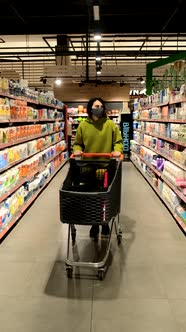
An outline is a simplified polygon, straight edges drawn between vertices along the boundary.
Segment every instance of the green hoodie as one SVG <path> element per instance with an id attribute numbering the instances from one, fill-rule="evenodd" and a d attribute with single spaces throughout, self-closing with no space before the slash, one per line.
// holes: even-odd
<path id="1" fill-rule="evenodd" d="M 84 121 L 80 123 L 77 129 L 76 134 L 75 141 L 73 147 L 73 151 L 80 150 L 85 152 L 98 153 L 109 153 L 113 151 L 118 151 L 123 153 L 123 148 L 122 137 L 118 127 L 108 116 L 98 119 L 96 122 L 89 117 Z"/>

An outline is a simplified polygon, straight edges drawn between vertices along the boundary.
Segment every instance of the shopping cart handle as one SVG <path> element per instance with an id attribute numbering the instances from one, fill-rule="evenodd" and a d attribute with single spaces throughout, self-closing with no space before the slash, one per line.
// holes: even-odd
<path id="1" fill-rule="evenodd" d="M 112 156 L 112 154 L 110 153 L 83 153 L 82 156 L 85 157 L 89 157 L 87 158 L 92 157 L 100 157 L 111 158 Z"/>
<path id="2" fill-rule="evenodd" d="M 121 154 L 121 155 L 117 157 L 113 156 L 113 154 L 111 153 L 83 153 L 79 156 L 75 156 L 74 154 L 71 154 L 70 158 L 78 158 L 85 157 L 89 158 L 94 157 L 112 158 L 119 159 L 119 160 L 123 160 L 123 154 Z"/>

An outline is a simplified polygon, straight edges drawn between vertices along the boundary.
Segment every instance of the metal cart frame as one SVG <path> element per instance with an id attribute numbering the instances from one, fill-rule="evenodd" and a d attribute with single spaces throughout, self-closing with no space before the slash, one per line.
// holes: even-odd
<path id="1" fill-rule="evenodd" d="M 121 198 L 121 162 L 123 159 L 123 155 L 119 158 L 113 158 L 112 154 L 88 153 L 83 153 L 83 158 L 75 158 L 72 154 L 70 158 L 70 167 L 66 178 L 60 188 L 60 219 L 62 223 L 68 223 L 67 254 L 65 263 L 66 265 L 67 278 L 72 278 L 73 274 L 73 267 L 81 267 L 96 268 L 98 272 L 97 275 L 99 280 L 103 280 L 107 266 L 106 264 L 110 251 L 112 231 L 114 226 L 118 245 L 120 245 L 122 238 L 122 232 L 119 219 Z M 78 261 L 70 259 L 70 236 L 72 240 L 72 250 L 76 242 L 76 229 L 75 225 L 103 225 L 105 224 L 110 224 L 110 232 L 107 238 L 107 243 L 104 258 L 97 262 L 85 262 L 78 259 Z M 95 185 L 95 180 L 93 177 L 97 168 L 107 169 L 108 182 L 106 187 L 99 191 L 90 190 L 86 191 L 86 186 L 82 178 L 86 172 L 84 170 L 92 171 L 88 178 Z"/>

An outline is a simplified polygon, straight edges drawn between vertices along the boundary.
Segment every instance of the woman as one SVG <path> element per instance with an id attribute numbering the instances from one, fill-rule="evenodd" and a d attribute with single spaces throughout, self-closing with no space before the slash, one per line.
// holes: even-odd
<path id="1" fill-rule="evenodd" d="M 89 153 L 112 153 L 113 157 L 119 157 L 123 150 L 122 136 L 117 125 L 107 116 L 105 104 L 103 100 L 99 97 L 94 97 L 89 100 L 87 106 L 87 110 L 88 116 L 85 121 L 81 122 L 78 127 L 76 133 L 75 141 L 73 147 L 74 156 L 81 156 L 82 152 Z M 97 237 L 99 233 L 99 225 L 93 225 L 90 230 L 90 237 Z M 102 235 L 108 235 L 110 231 L 108 224 L 102 226 Z"/>

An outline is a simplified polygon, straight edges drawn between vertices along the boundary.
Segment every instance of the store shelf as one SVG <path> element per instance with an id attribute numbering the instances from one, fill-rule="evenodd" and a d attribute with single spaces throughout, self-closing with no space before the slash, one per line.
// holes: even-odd
<path id="1" fill-rule="evenodd" d="M 154 173 L 156 173 L 160 178 L 161 176 L 161 172 L 158 171 L 154 166 L 144 159 L 141 155 L 138 154 L 133 150 L 131 148 L 131 152 L 132 150 L 134 154 L 135 153 L 146 165 L 154 171 Z"/>
<path id="2" fill-rule="evenodd" d="M 44 122 L 49 122 L 64 121 L 64 120 L 60 118 L 52 119 L 46 118 L 44 119 L 45 118 L 30 119 L 32 118 L 28 119 L 24 118 L 20 119 L 21 118 L 14 119 L 10 118 L 5 120 L 0 120 L 0 124 L 4 124 L 4 123 L 8 124 L 7 123 L 11 125 L 13 123 L 24 123 L 31 122 L 35 123 Z"/>
<path id="3" fill-rule="evenodd" d="M 183 165 L 179 163 L 172 158 L 170 157 L 166 154 L 160 151 L 155 149 L 148 145 L 144 143 L 139 143 L 138 141 L 138 144 L 141 144 L 153 151 L 157 154 L 161 155 L 163 157 L 171 162 L 185 171 L 186 171 L 186 166 Z"/>
<path id="4" fill-rule="evenodd" d="M 58 132 L 63 131 L 63 129 L 59 130 L 54 131 L 41 134 L 30 136 L 27 137 L 22 139 L 14 140 L 9 141 L 11 142 L 5 143 L 1 143 L 0 145 L 0 149 L 2 149 L 16 145 L 26 142 L 37 139 L 37 138 L 41 138 L 46 136 L 51 135 Z"/>
<path id="5" fill-rule="evenodd" d="M 45 162 L 36 170 L 31 174 L 30 175 L 25 177 L 19 181 L 19 182 L 15 184 L 15 186 L 1 196 L 0 197 L 0 204 L 3 201 L 14 192 L 26 182 L 30 180 L 37 174 L 43 171 L 47 165 L 48 164 L 55 158 L 63 152 L 65 150 L 61 150 L 63 151 L 60 151 L 50 158 Z"/>
<path id="6" fill-rule="evenodd" d="M 3 184 L 5 180 L 3 177 L 5 173 L 8 181 L 12 181 L 8 177 L 19 174 L 20 180 L 10 189 L 1 195 L 0 200 L 0 206 L 1 214 L 4 213 L 3 217 L 5 221 L 9 218 L 9 213 L 7 209 L 13 203 L 6 203 L 16 199 L 17 192 L 21 195 L 19 199 L 23 199 L 24 185 L 33 182 L 37 178 L 38 184 L 35 185 L 35 189 L 41 185 L 41 188 L 19 209 L 5 227 L 1 230 L 2 224 L 2 220 L 0 220 L 0 240 L 8 232 L 37 197 L 50 181 L 53 177 L 64 165 L 68 159 L 67 144 L 67 121 L 66 108 L 58 105 L 63 105 L 63 103 L 54 99 L 57 104 L 46 104 L 22 97 L 13 96 L 8 94 L 0 93 L 1 98 L 6 97 L 6 104 L 8 108 L 5 114 L 1 113 L 1 117 L 7 116 L 7 119 L 1 119 L 0 122 L 2 137 L 6 143 L 0 143 L 1 158 L 9 157 L 10 152 L 12 162 L 7 165 L 6 160 L 1 159 L 0 177 Z M 27 159 L 29 164 L 32 171 L 29 175 L 28 169 L 23 170 L 22 165 Z M 31 152 L 37 151 L 28 155 L 27 149 L 21 151 L 28 141 L 31 148 Z M 19 117 L 25 114 L 37 115 L 37 118 L 32 119 Z M 54 123 L 64 121 L 64 125 L 60 128 L 60 124 L 46 124 L 50 122 Z M 13 99 L 16 101 L 8 105 L 8 99 Z M 26 188 L 28 197 L 33 193 Z M 27 123 L 33 123 L 32 127 L 27 128 Z M 42 140 L 42 148 L 40 139 L 47 137 L 49 138 Z M 28 134 L 35 132 L 35 135 L 28 135 Z M 38 127 L 34 128 L 36 123 L 38 123 Z M 10 136 L 15 138 L 10 140 Z M 25 172 L 26 176 L 22 177 L 24 173 Z M 19 116 L 16 119 L 14 115 Z M 47 180 L 44 180 L 46 174 Z M 10 118 L 13 114 L 14 118 Z M 42 127 L 43 132 L 40 133 Z M 33 155 L 36 159 L 32 159 Z M 13 126 L 12 131 L 10 126 Z M 19 132 L 20 128 L 23 131 Z M 23 171 L 19 172 L 21 168 Z M 38 177 L 41 173 L 43 175 Z M 15 206 L 20 205 L 16 203 Z M 5 172 L 9 170 L 11 172 Z M 21 133 L 22 137 L 19 136 Z M 6 167 L 1 166 L 6 165 Z M 40 156 L 41 151 L 42 155 Z"/>
<path id="7" fill-rule="evenodd" d="M 47 180 L 41 188 L 25 203 L 16 214 L 9 222 L 1 232 L 0 230 L 0 240 L 5 236 L 8 231 L 12 228 L 15 223 L 19 221 L 22 216 L 25 212 L 36 199 L 49 183 L 52 179 L 57 173 L 64 165 L 68 160 L 69 159 L 65 160 L 64 160 L 62 164 L 58 167 L 56 169 L 53 173 L 50 178 L 47 179 Z"/>
<path id="8" fill-rule="evenodd" d="M 47 180 L 41 188 L 22 206 L 20 211 L 22 215 L 26 210 L 27 210 L 29 206 L 33 203 L 38 196 L 49 183 L 56 174 L 64 165 L 68 160 L 66 160 L 58 167 L 57 168 L 51 176 L 51 177 L 47 179 Z"/>
<path id="9" fill-rule="evenodd" d="M 164 199 L 157 188 L 154 186 L 148 177 L 132 159 L 130 159 L 131 161 L 134 165 L 140 172 L 143 176 L 148 182 L 152 188 L 154 190 L 161 200 L 166 206 L 171 213 L 174 218 L 184 232 L 185 234 L 186 232 L 186 226 L 185 224 L 181 219 L 173 210 L 166 200 L 164 200 Z"/>
<path id="10" fill-rule="evenodd" d="M 186 98 L 182 97 L 174 100 L 172 99 L 166 101 L 162 103 L 154 103 L 146 105 L 141 107 L 143 110 L 150 109 L 157 107 L 167 106 L 170 105 L 174 104 L 178 104 L 186 102 Z"/>
<path id="11" fill-rule="evenodd" d="M 135 152 L 135 151 L 131 149 L 132 152 L 136 154 L 140 159 L 142 161 L 150 168 L 152 169 L 154 173 L 158 175 L 158 177 L 162 179 L 177 195 L 177 196 L 181 198 L 182 201 L 186 203 L 186 196 L 173 184 L 160 172 L 151 164 L 147 161 L 140 155 Z"/>
<path id="12" fill-rule="evenodd" d="M 161 179 L 165 182 L 166 182 L 169 187 L 176 193 L 178 197 L 180 197 L 182 201 L 186 203 L 186 197 L 180 190 L 175 187 L 176 186 L 172 184 L 165 176 L 161 175 Z"/>
<path id="13" fill-rule="evenodd" d="M 2 173 L 7 170 L 19 164 L 33 156 L 37 155 L 37 154 L 51 146 L 56 144 L 63 140 L 63 138 L 46 146 L 44 146 L 36 152 L 27 156 L 24 158 L 18 160 L 9 164 L 9 165 L 5 167 L 0 169 L 0 173 Z"/>
<path id="14" fill-rule="evenodd" d="M 13 226 L 21 217 L 21 212 L 20 212 L 15 215 L 17 216 L 14 216 L 14 217 L 6 226 L 0 233 L 0 241 L 5 235 Z"/>
<path id="15" fill-rule="evenodd" d="M 134 120 L 139 121 L 154 122 L 159 122 L 164 123 L 162 122 L 169 123 L 179 123 L 186 124 L 186 120 L 172 119 L 156 119 L 142 118 L 138 118 L 140 119 L 136 119 Z"/>
<path id="16" fill-rule="evenodd" d="M 172 138 L 170 138 L 166 136 L 161 135 L 148 131 L 144 131 L 140 129 L 134 129 L 134 131 L 137 131 L 143 133 L 141 134 L 145 134 L 153 137 L 159 138 L 166 141 L 179 145 L 186 147 L 186 143 L 182 141 L 177 140 Z"/>
<path id="17" fill-rule="evenodd" d="M 181 178 L 186 179 L 186 166 L 184 163 L 184 155 L 179 157 L 183 159 L 183 164 L 171 157 L 168 153 L 172 150 L 183 152 L 186 147 L 186 143 L 184 139 L 183 127 L 186 123 L 186 116 L 184 112 L 184 105 L 171 106 L 169 105 L 175 104 L 186 103 L 186 98 L 181 98 L 178 100 L 172 100 L 168 102 L 144 106 L 140 108 L 139 104 L 136 101 L 135 108 L 132 109 L 134 113 L 133 121 L 138 122 L 143 122 L 142 129 L 138 129 L 133 128 L 135 135 L 133 139 L 133 145 L 131 147 L 131 155 L 135 153 L 138 157 L 136 160 L 140 161 L 150 169 L 153 171 L 155 184 L 157 180 L 163 185 L 168 186 L 180 203 L 182 207 L 186 202 L 185 188 L 180 188 L 176 186 L 176 176 L 171 180 L 172 176 L 166 173 L 168 168 L 176 170 L 173 166 L 174 165 L 180 168 L 180 172 L 177 168 L 178 175 L 179 173 Z M 158 156 L 162 157 L 165 161 L 165 167 L 167 166 L 165 174 L 159 171 L 144 158 L 135 151 L 139 152 L 139 148 L 137 145 L 142 147 L 144 155 L 148 158 L 150 156 L 150 152 L 145 152 L 144 147 L 154 152 Z M 175 211 L 174 212 L 169 204 L 161 195 L 159 191 L 150 180 L 148 176 L 134 161 L 136 156 L 132 161 L 142 174 L 147 180 L 170 211 L 182 229 L 186 232 L 186 226 L 183 221 Z M 159 134 L 154 131 L 154 127 L 157 132 L 161 132 L 157 129 L 162 129 L 166 134 L 166 130 L 170 130 L 176 126 L 167 126 L 167 124 L 178 124 L 175 129 L 183 136 L 182 140 L 176 139 Z M 143 99 L 145 100 L 140 99 L 140 105 L 145 104 L 149 97 Z M 146 122 L 150 122 L 157 123 L 156 125 L 146 124 Z M 156 150 L 155 146 L 159 149 L 161 145 L 161 150 Z M 170 117 L 178 117 L 177 119 L 173 119 Z M 162 123 L 161 128 L 158 123 Z M 168 160 L 172 165 L 167 163 Z M 135 149 L 135 141 L 137 144 Z"/>

